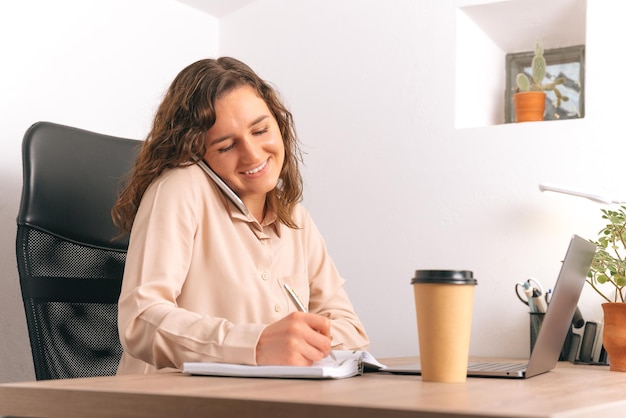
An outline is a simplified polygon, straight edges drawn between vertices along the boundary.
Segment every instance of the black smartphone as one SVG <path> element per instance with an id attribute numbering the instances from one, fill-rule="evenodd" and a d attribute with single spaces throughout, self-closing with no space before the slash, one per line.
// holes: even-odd
<path id="1" fill-rule="evenodd" d="M 241 199 L 203 160 L 199 160 L 198 164 L 205 172 L 216 184 L 228 197 L 243 214 L 247 216 L 249 212 L 247 208 Z"/>

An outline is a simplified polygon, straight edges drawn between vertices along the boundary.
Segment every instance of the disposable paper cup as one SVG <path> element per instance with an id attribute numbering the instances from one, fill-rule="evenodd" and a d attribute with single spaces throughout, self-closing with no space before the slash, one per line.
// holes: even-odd
<path id="1" fill-rule="evenodd" d="M 411 282 L 414 289 L 419 345 L 422 380 L 434 382 L 466 382 L 474 295 L 474 289 L 477 282 L 471 271 L 463 270 L 417 270 Z"/>

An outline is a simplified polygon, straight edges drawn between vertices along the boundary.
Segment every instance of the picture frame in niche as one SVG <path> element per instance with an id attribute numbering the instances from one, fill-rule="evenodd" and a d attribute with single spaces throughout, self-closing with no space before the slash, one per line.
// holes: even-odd
<path id="1" fill-rule="evenodd" d="M 547 65 L 546 77 L 543 82 L 543 85 L 554 80 L 559 77 L 565 77 L 565 83 L 558 86 L 562 94 L 568 97 L 568 101 L 562 101 L 560 106 L 556 108 L 556 95 L 551 91 L 546 91 L 546 106 L 544 120 L 578 119 L 584 117 L 584 103 L 585 45 L 577 45 L 568 47 L 543 50 Z M 531 62 L 535 51 L 517 53 L 510 53 L 506 55 L 506 79 L 505 102 L 505 123 L 512 123 L 516 121 L 513 99 L 513 95 L 517 92 L 516 77 L 518 73 L 525 72 L 530 78 L 531 74 Z"/>

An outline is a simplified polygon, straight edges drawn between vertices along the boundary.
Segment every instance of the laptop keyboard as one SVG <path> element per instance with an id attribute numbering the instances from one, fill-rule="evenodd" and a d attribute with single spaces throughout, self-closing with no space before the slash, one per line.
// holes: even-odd
<path id="1" fill-rule="evenodd" d="M 524 371 L 527 367 L 527 363 L 516 363 L 494 362 L 476 362 L 474 363 L 468 363 L 468 370 L 471 371 Z"/>

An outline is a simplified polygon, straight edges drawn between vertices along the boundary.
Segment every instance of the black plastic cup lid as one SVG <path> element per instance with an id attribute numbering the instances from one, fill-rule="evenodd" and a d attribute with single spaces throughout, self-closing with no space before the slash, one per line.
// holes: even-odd
<path id="1" fill-rule="evenodd" d="M 411 284 L 426 284 L 430 283 L 451 284 L 477 285 L 477 281 L 473 276 L 473 272 L 466 270 L 415 270 L 415 277 L 411 279 Z"/>

